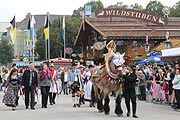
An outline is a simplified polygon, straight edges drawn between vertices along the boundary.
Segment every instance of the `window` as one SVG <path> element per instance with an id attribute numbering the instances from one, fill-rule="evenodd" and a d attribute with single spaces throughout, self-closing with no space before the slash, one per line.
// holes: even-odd
<path id="1" fill-rule="evenodd" d="M 124 40 L 118 40 L 117 42 L 117 46 L 123 46 L 124 44 Z"/>
<path id="2" fill-rule="evenodd" d="M 133 40 L 132 42 L 132 46 L 136 47 L 137 45 L 138 47 L 138 41 L 137 40 Z"/>

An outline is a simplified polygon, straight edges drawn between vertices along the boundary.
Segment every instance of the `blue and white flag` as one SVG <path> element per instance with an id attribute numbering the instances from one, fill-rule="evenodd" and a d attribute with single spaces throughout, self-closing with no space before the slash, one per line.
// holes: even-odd
<path id="1" fill-rule="evenodd" d="M 65 40 L 65 16 L 63 16 L 62 31 L 62 39 Z"/>
<path id="2" fill-rule="evenodd" d="M 34 39 L 34 28 L 35 20 L 33 14 L 32 17 L 29 17 L 28 30 L 28 42 L 29 42 Z"/>
<path id="3" fill-rule="evenodd" d="M 91 16 L 91 5 L 86 5 L 85 8 L 85 15 L 87 16 Z"/>
<path id="4" fill-rule="evenodd" d="M 34 17 L 34 15 L 32 15 L 30 26 L 30 40 L 33 40 L 34 38 L 34 24 L 36 23 Z"/>

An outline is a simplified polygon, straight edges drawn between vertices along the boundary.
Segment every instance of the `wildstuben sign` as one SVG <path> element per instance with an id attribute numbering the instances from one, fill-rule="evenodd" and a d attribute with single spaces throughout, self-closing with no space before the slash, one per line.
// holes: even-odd
<path id="1" fill-rule="evenodd" d="M 154 14 L 142 11 L 135 10 L 129 9 L 115 8 L 111 8 L 113 9 L 102 9 L 96 10 L 95 15 L 97 18 L 108 17 L 125 17 L 129 18 L 142 20 L 145 21 L 150 22 L 161 25 L 167 25 L 168 23 L 168 18 L 164 17 Z"/>

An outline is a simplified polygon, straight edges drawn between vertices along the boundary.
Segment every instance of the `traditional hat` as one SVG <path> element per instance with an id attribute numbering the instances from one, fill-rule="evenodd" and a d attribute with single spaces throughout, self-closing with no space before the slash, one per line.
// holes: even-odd
<path id="1" fill-rule="evenodd" d="M 78 68 L 86 68 L 82 65 L 79 65 Z"/>
<path id="2" fill-rule="evenodd" d="M 113 49 L 115 52 L 116 48 L 116 43 L 112 40 L 109 42 L 108 43 L 106 46 L 107 49 Z M 110 45 L 113 44 L 113 48 L 110 48 Z"/>

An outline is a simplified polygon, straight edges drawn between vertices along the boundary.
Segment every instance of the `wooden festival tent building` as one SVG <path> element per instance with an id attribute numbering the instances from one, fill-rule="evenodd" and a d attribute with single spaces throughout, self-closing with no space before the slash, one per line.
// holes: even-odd
<path id="1" fill-rule="evenodd" d="M 104 42 L 112 39 L 116 42 L 117 46 L 117 51 L 121 53 L 125 52 L 126 64 L 131 63 L 135 60 L 140 58 L 145 55 L 146 51 L 145 46 L 148 45 L 149 51 L 155 48 L 163 43 L 167 40 L 175 40 L 180 41 L 180 18 L 168 17 L 164 17 L 142 11 L 135 10 L 129 9 L 118 9 L 115 8 L 111 9 L 102 9 L 98 10 L 90 16 L 84 16 L 82 22 L 74 44 L 76 46 L 81 46 L 82 52 L 80 55 L 83 60 L 93 59 L 99 62 L 104 61 L 103 54 L 103 49 L 105 45 Z M 168 32 L 168 36 L 166 35 Z"/>

